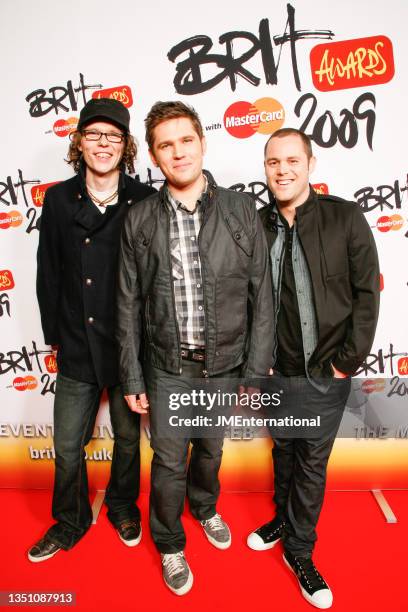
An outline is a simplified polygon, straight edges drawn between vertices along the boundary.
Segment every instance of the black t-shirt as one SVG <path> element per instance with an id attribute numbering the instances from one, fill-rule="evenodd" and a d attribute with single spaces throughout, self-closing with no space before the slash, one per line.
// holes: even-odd
<path id="1" fill-rule="evenodd" d="M 285 245 L 280 297 L 280 303 L 277 324 L 277 359 L 274 368 L 285 376 L 294 376 L 305 375 L 305 367 L 301 325 L 292 260 L 292 250 L 294 226 L 290 227 L 283 215 L 279 215 L 285 227 Z"/>

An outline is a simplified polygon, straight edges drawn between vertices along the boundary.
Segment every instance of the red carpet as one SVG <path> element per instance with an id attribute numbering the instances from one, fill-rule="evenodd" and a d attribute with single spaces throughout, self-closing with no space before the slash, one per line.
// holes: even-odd
<path id="1" fill-rule="evenodd" d="M 50 523 L 51 492 L 47 491 L 4 490 L 0 491 L 0 503 L 2 510 L 2 550 L 1 591 L 75 591 L 77 606 L 63 609 L 79 611 L 119 612 L 134 611 L 147 612 L 192 610 L 196 612 L 259 610 L 294 612 L 315 610 L 302 598 L 294 577 L 282 562 L 280 544 L 268 552 L 254 552 L 247 548 L 245 542 L 247 533 L 271 517 L 273 507 L 268 493 L 225 493 L 221 496 L 218 509 L 231 527 L 234 542 L 229 550 L 219 552 L 207 542 L 200 527 L 186 510 L 184 520 L 188 541 L 186 552 L 195 580 L 192 591 L 184 597 L 178 597 L 169 592 L 163 584 L 159 559 L 149 535 L 147 519 L 147 494 L 142 495 L 140 504 L 143 515 L 143 538 L 140 546 L 128 549 L 121 543 L 102 510 L 97 523 L 77 546 L 68 553 L 62 551 L 49 561 L 33 565 L 26 558 L 26 549 L 40 537 Z M 387 524 L 372 495 L 367 492 L 328 492 L 318 529 L 319 538 L 314 557 L 316 564 L 332 588 L 334 595 L 333 612 L 376 611 L 408 612 L 408 600 L 406 581 L 406 547 L 408 539 L 408 492 L 386 490 L 385 495 L 398 519 L 398 524 Z M 33 606 L 19 608 L 32 611 Z"/>

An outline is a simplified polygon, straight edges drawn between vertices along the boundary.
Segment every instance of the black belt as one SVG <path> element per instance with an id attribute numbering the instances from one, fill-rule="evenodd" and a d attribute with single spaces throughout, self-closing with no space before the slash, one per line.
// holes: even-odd
<path id="1" fill-rule="evenodd" d="M 182 348 L 181 351 L 181 357 L 186 360 L 198 362 L 204 362 L 205 360 L 205 350 L 203 349 L 188 349 Z"/>

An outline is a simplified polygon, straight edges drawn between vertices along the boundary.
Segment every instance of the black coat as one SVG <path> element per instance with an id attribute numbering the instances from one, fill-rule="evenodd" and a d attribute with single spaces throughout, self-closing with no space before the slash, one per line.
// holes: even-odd
<path id="1" fill-rule="evenodd" d="M 264 233 L 254 202 L 249 195 L 228 190 L 216 185 L 208 172 L 208 192 L 203 201 L 203 218 L 199 236 L 199 245 L 204 293 L 206 349 L 205 367 L 209 375 L 221 374 L 242 364 L 242 376 L 253 377 L 267 375 L 273 357 L 273 306 L 269 257 Z M 181 349 L 175 307 L 169 241 L 170 214 L 163 187 L 159 193 L 132 207 L 126 219 L 123 230 L 119 275 L 118 310 L 118 339 L 120 347 L 120 375 L 123 389 L 126 394 L 140 393 L 144 388 L 143 372 L 139 357 L 142 345 L 142 360 L 168 372 L 179 374 L 181 366 Z"/>
<path id="2" fill-rule="evenodd" d="M 96 382 L 100 388 L 118 384 L 118 357 L 114 332 L 115 318 L 117 263 L 121 230 L 124 218 L 132 204 L 145 198 L 156 190 L 122 173 L 119 182 L 119 204 L 108 206 L 105 214 L 101 214 L 88 197 L 82 173 L 52 187 L 46 192 L 40 225 L 37 277 L 37 294 L 45 343 L 59 346 L 57 361 L 61 374 L 79 381 Z"/>
<path id="3" fill-rule="evenodd" d="M 305 204 L 298 209 L 296 217 L 297 229 L 311 275 L 318 330 L 318 344 L 308 364 L 309 373 L 315 378 L 332 376 L 330 362 L 343 373 L 354 374 L 369 353 L 375 334 L 379 308 L 379 270 L 376 246 L 371 230 L 358 205 L 330 195 L 317 195 L 312 189 L 309 198 Z M 270 250 L 277 235 L 274 223 L 272 203 L 259 210 Z"/>

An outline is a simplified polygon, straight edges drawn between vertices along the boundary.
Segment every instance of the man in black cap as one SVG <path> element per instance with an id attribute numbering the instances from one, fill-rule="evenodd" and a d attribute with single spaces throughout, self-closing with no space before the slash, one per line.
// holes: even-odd
<path id="1" fill-rule="evenodd" d="M 125 174 L 125 170 L 133 172 L 137 146 L 129 132 L 129 112 L 119 101 L 104 98 L 90 100 L 81 111 L 77 131 L 72 134 L 67 162 L 73 165 L 76 176 L 50 188 L 46 193 L 41 220 L 38 256 L 37 293 L 45 341 L 56 352 L 58 368 L 54 408 L 55 477 L 52 512 L 56 522 L 28 552 L 29 561 L 36 562 L 47 560 L 61 550 L 70 550 L 91 526 L 92 512 L 89 500 L 84 448 L 91 439 L 103 389 L 107 389 L 112 424 L 115 438 L 110 479 L 105 500 L 108 507 L 108 517 L 116 529 L 121 540 L 128 546 L 136 546 L 141 540 L 140 512 L 135 503 L 139 493 L 140 463 L 139 436 L 140 416 L 128 410 L 119 388 L 117 350 L 114 337 L 116 273 L 120 234 L 124 217 L 131 205 L 155 191 Z"/>

